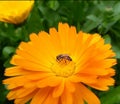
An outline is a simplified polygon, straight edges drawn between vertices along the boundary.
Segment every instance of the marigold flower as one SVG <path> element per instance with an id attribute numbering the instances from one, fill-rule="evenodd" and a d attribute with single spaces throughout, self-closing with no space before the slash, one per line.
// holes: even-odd
<path id="1" fill-rule="evenodd" d="M 14 1 L 10 0 L 8 1 L 0 1 L 0 21 L 9 23 L 18 24 L 24 21 L 28 16 L 31 10 L 34 3 L 34 0 L 22 1 L 18 0 Z"/>
<path id="2" fill-rule="evenodd" d="M 59 23 L 58 31 L 54 28 L 50 28 L 49 33 L 42 31 L 37 35 L 33 32 L 30 36 L 30 41 L 26 43 L 25 41 L 21 43 L 16 51 L 16 55 L 13 56 L 11 62 L 14 66 L 5 70 L 5 76 L 11 77 L 2 82 L 7 85 L 7 87 L 10 91 L 7 96 L 9 100 L 14 100 L 15 104 L 24 104 L 30 100 L 30 104 L 84 104 L 84 101 L 90 104 L 100 104 L 100 102 L 96 95 L 86 87 L 89 86 L 99 90 L 104 91 L 108 90 L 108 86 L 114 85 L 114 80 L 112 77 L 115 73 L 114 69 L 110 67 L 116 64 L 116 59 L 114 59 L 115 53 L 111 49 L 111 44 L 104 44 L 104 39 L 98 34 L 90 34 L 82 32 L 76 32 L 76 27 L 70 26 L 66 23 L 65 24 Z"/>

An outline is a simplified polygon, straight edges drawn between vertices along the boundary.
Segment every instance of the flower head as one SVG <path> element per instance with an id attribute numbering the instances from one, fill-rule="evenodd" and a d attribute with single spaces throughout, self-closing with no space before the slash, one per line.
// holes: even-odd
<path id="1" fill-rule="evenodd" d="M 14 1 L 11 0 L 7 1 L 0 1 L 0 21 L 5 22 L 16 24 L 18 24 L 24 21 L 28 16 L 31 10 L 34 3 L 34 0 L 22 1 L 18 0 Z"/>
<path id="2" fill-rule="evenodd" d="M 7 85 L 7 87 L 10 91 L 7 96 L 9 100 L 15 99 L 15 104 L 24 104 L 30 100 L 30 104 L 84 104 L 84 101 L 90 104 L 100 104 L 100 102 L 96 95 L 89 90 L 87 86 L 103 91 L 108 90 L 108 86 L 114 85 L 114 80 L 112 77 L 115 73 L 114 69 L 110 67 L 116 64 L 116 59 L 114 59 L 115 53 L 111 49 L 111 44 L 104 44 L 104 39 L 98 34 L 89 34 L 82 32 L 76 32 L 76 28 L 72 26 L 70 27 L 66 24 L 59 23 L 58 31 L 54 28 L 50 28 L 49 33 L 42 31 L 37 35 L 33 32 L 30 36 L 30 41 L 26 43 L 27 42 L 22 42 L 19 46 L 16 52 L 11 61 L 14 66 L 5 70 L 5 75 L 11 77 L 2 82 Z"/>

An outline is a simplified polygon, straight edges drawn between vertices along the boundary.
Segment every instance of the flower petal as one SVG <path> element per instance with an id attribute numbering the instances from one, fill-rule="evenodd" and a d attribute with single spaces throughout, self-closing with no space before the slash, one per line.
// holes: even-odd
<path id="1" fill-rule="evenodd" d="M 11 23 L 17 24 L 22 22 L 28 17 L 29 13 L 31 10 L 34 3 L 34 0 L 29 0 L 31 1 L 0 1 L 0 21 Z M 21 6 L 20 5 L 22 5 L 22 9 Z M 5 9 L 8 8 L 10 9 Z"/>
<path id="2" fill-rule="evenodd" d="M 57 98 L 53 97 L 51 92 L 50 92 L 47 97 L 44 101 L 44 103 L 42 104 L 58 104 L 59 98 Z"/>
<path id="3" fill-rule="evenodd" d="M 81 84 L 79 84 L 79 89 L 81 89 L 80 92 L 81 93 L 84 100 L 89 104 L 100 104 L 100 101 L 94 93 L 93 93 L 87 88 L 83 85 Z"/>
<path id="4" fill-rule="evenodd" d="M 53 46 L 51 45 L 50 47 L 50 43 L 49 46 L 51 49 L 47 50 L 49 49 L 45 47 L 45 43 L 46 45 L 45 41 L 43 44 L 42 41 L 43 40 L 45 39 L 41 39 L 41 41 L 39 38 L 40 43 L 39 44 L 40 44 L 38 47 L 38 44 L 35 44 L 35 46 L 33 42 L 28 43 L 22 42 L 21 43 L 19 46 L 20 51 L 17 51 L 17 54 L 23 58 L 31 60 L 34 60 L 36 63 L 36 61 L 42 63 L 40 64 L 47 65 L 45 64 L 50 65 L 52 65 L 50 63 L 55 59 L 51 58 L 54 57 L 50 55 L 50 52 L 49 54 L 46 52 L 49 52 L 47 51 L 52 52 L 51 50 L 53 50 L 51 47 Z M 43 45 L 45 49 L 41 49 L 42 46 L 43 48 Z"/>
<path id="5" fill-rule="evenodd" d="M 23 76 L 16 76 L 18 77 L 14 77 L 3 80 L 3 83 L 8 85 L 7 88 L 9 89 L 13 89 L 24 85 L 28 80 L 29 79 L 27 79 Z"/>
<path id="6" fill-rule="evenodd" d="M 26 88 L 22 87 L 16 90 L 16 98 L 21 98 L 26 96 L 30 94 L 31 93 L 36 91 L 36 88 L 35 87 L 31 88 Z M 14 89 L 13 88 L 13 90 L 14 90 Z"/>
<path id="7" fill-rule="evenodd" d="M 75 91 L 75 87 L 74 83 L 69 80 L 69 79 L 70 78 L 66 79 L 65 84 L 65 88 L 66 86 L 67 91 L 73 93 Z"/>
<path id="8" fill-rule="evenodd" d="M 67 46 L 68 40 L 68 34 L 69 28 L 68 24 L 65 24 L 59 23 L 58 28 L 58 32 L 61 43 L 63 49 L 63 53 L 66 53 Z"/>
<path id="9" fill-rule="evenodd" d="M 66 90 L 65 89 L 61 97 L 61 101 L 62 103 L 60 104 L 73 104 L 73 94 L 69 92 Z"/>
<path id="10" fill-rule="evenodd" d="M 54 49 L 55 49 L 57 54 L 56 55 L 56 56 L 62 53 L 62 49 L 61 51 L 62 47 L 58 33 L 56 29 L 54 28 L 52 28 L 49 30 L 51 43 L 53 44 Z M 56 40 L 57 40 L 57 41 L 56 42 Z"/>
<path id="11" fill-rule="evenodd" d="M 76 88 L 75 92 L 73 94 L 73 100 L 74 98 L 73 104 L 84 104 L 83 95 L 82 97 L 81 88 L 80 90 L 79 85 L 75 84 Z"/>
<path id="12" fill-rule="evenodd" d="M 69 78 L 70 81 L 75 83 L 78 82 L 88 83 L 92 83 L 96 82 L 96 81 L 97 76 L 95 75 L 91 75 L 82 73 L 80 74 L 77 75 L 77 74 L 70 77 Z"/>
<path id="13" fill-rule="evenodd" d="M 10 100 L 17 99 L 13 102 L 15 102 L 15 104 L 25 104 L 27 102 L 36 94 L 37 90 L 32 91 L 34 90 L 32 90 L 30 93 L 26 93 L 28 94 L 24 96 L 20 98 L 21 97 L 16 96 L 16 93 L 17 89 L 10 91 L 7 96 L 8 99 Z"/>
<path id="14" fill-rule="evenodd" d="M 61 85 L 56 86 L 53 91 L 53 97 L 57 97 L 61 96 L 62 92 L 63 94 L 65 84 L 65 80 L 63 78 L 60 84 Z"/>
<path id="15" fill-rule="evenodd" d="M 53 87 L 58 85 L 62 82 L 62 78 L 61 77 L 51 76 L 52 77 L 48 77 L 43 79 L 39 81 L 38 81 L 37 85 L 39 88 L 43 88 L 49 86 Z"/>
<path id="16" fill-rule="evenodd" d="M 27 74 L 32 72 L 29 72 L 17 66 L 14 67 L 6 68 L 5 72 L 5 76 L 15 76 Z"/>
<path id="17" fill-rule="evenodd" d="M 110 88 L 107 86 L 111 86 L 114 85 L 115 81 L 114 79 L 108 76 L 103 76 L 105 77 L 98 77 L 98 81 L 97 82 L 92 84 L 87 84 L 90 86 L 96 89 L 104 91 L 108 90 Z"/>
<path id="18" fill-rule="evenodd" d="M 37 63 L 30 60 L 26 60 L 26 59 L 19 57 L 21 56 L 16 55 L 12 58 L 11 63 L 15 62 L 14 63 L 14 65 L 19 65 L 24 69 L 34 71 L 50 71 L 49 66 L 48 68 L 49 65 L 51 66 L 51 64 L 49 64 L 48 66 L 47 66 L 40 63 L 39 62 Z"/>
<path id="19" fill-rule="evenodd" d="M 47 88 L 39 89 L 31 101 L 30 104 L 45 104 L 43 102 L 45 101 L 51 90 L 50 88 L 46 87 Z"/>

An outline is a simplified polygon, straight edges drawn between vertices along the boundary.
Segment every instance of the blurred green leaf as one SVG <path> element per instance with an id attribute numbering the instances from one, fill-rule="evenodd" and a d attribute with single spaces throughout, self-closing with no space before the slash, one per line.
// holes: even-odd
<path id="1" fill-rule="evenodd" d="M 120 102 L 120 86 L 119 86 L 115 88 L 114 88 L 105 94 L 100 98 L 101 100 L 101 104 L 119 104 Z"/>
<path id="2" fill-rule="evenodd" d="M 42 23 L 42 19 L 40 15 L 36 4 L 36 7 L 34 7 L 31 13 L 31 14 L 28 19 L 25 25 L 24 30 L 27 34 L 33 33 L 33 32 L 37 33 L 42 29 L 43 29 Z"/>
<path id="3" fill-rule="evenodd" d="M 99 18 L 94 15 L 90 15 L 86 17 L 88 18 L 86 19 L 88 19 L 95 22 L 99 21 Z"/>
<path id="4" fill-rule="evenodd" d="M 39 10 L 41 14 L 42 19 L 43 17 L 42 21 L 43 19 L 43 24 L 42 24 L 44 27 L 44 23 L 47 22 L 46 26 L 47 28 L 53 26 L 54 24 L 57 25 L 61 18 L 60 17 L 58 13 L 50 8 L 45 6 L 46 5 L 41 6 L 40 4 L 39 6 Z"/>
<path id="5" fill-rule="evenodd" d="M 57 10 L 59 6 L 59 2 L 56 0 L 52 0 L 48 1 L 47 5 L 48 3 L 48 7 L 49 7 L 54 10 Z"/>
<path id="6" fill-rule="evenodd" d="M 8 93 L 7 89 L 6 91 L 4 85 L 0 84 L 0 104 L 5 104 L 6 96 L 6 94 Z"/>
<path id="7" fill-rule="evenodd" d="M 113 9 L 114 11 L 114 15 L 116 15 L 120 14 L 120 2 L 116 3 L 116 4 Z"/>
<path id="8" fill-rule="evenodd" d="M 11 54 L 15 52 L 15 48 L 10 46 L 6 46 L 5 48 L 4 46 L 2 53 L 5 58 L 8 58 L 10 55 Z"/>
<path id="9" fill-rule="evenodd" d="M 116 54 L 116 58 L 119 58 L 120 60 L 120 44 L 118 47 L 117 43 L 114 42 L 113 45 L 113 47 L 112 47 Z"/>
<path id="10" fill-rule="evenodd" d="M 13 66 L 10 64 L 11 57 L 9 57 L 4 63 L 3 65 L 5 68 Z"/>
<path id="11" fill-rule="evenodd" d="M 105 39 L 105 43 L 111 43 L 111 37 L 108 35 L 104 35 L 103 38 Z"/>

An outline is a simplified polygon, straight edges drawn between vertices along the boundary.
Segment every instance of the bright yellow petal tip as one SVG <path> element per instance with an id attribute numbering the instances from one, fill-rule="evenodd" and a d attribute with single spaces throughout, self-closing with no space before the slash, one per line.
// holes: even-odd
<path id="1" fill-rule="evenodd" d="M 100 104 L 100 101 L 96 95 L 85 86 L 86 85 L 93 88 L 103 91 L 108 90 L 109 86 L 114 85 L 114 79 L 111 77 L 115 75 L 115 72 L 112 66 L 116 64 L 116 59 L 114 58 L 115 54 L 111 49 L 111 44 L 104 44 L 104 39 L 98 34 L 91 34 L 85 33 L 81 31 L 77 33 L 76 28 L 67 24 L 59 23 L 58 27 L 58 31 L 54 28 L 50 28 L 49 33 L 43 31 L 38 34 L 32 33 L 30 36 L 30 42 L 21 42 L 16 52 L 11 61 L 14 66 L 5 70 L 5 76 L 9 76 L 10 78 L 3 80 L 3 83 L 7 85 L 7 87 L 10 91 L 7 96 L 9 100 L 14 100 L 15 104 L 24 104 L 30 100 L 30 104 L 83 104 L 86 102 L 89 104 Z"/>
<path id="2" fill-rule="evenodd" d="M 11 1 L 13 0 L 5 1 L 7 0 L 3 1 L 5 0 L 1 1 L 0 2 L 0 21 L 9 23 L 18 24 L 23 22 L 28 16 L 33 6 L 34 2 L 34 0 L 20 1 L 22 0 Z"/>

